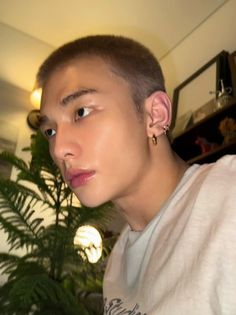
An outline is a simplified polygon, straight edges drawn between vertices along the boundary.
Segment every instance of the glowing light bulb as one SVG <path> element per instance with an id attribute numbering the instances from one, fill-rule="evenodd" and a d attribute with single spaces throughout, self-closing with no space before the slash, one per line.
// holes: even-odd
<path id="1" fill-rule="evenodd" d="M 78 252 L 83 258 L 83 254 L 85 253 L 89 262 L 92 263 L 96 263 L 100 258 L 102 254 L 102 239 L 100 234 L 97 229 L 91 226 L 87 225 L 85 226 L 81 226 L 76 232 L 76 234 L 74 238 L 74 245 L 79 245 L 82 249 L 84 251 L 78 251 Z"/>
<path id="2" fill-rule="evenodd" d="M 40 107 L 41 97 L 42 93 L 42 89 L 41 88 L 37 88 L 33 90 L 30 96 L 30 100 L 33 106 L 37 109 L 41 108 Z"/>

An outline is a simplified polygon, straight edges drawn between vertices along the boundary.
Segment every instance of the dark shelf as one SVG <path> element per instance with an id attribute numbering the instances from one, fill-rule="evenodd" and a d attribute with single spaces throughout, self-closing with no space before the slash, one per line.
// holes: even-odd
<path id="1" fill-rule="evenodd" d="M 222 156 L 226 154 L 236 154 L 236 140 L 231 142 L 228 144 L 224 144 L 224 139 L 219 129 L 219 125 L 222 120 L 227 117 L 234 118 L 236 121 L 236 99 L 232 99 L 232 101 L 226 106 L 216 111 L 210 115 L 193 125 L 189 127 L 183 132 L 175 138 L 173 139 L 172 144 L 173 149 L 186 161 L 191 164 L 194 163 L 205 163 L 212 162 L 216 160 Z M 203 154 L 200 146 L 195 142 L 199 137 L 214 147 L 208 152 Z"/>
<path id="2" fill-rule="evenodd" d="M 198 163 L 208 163 L 213 162 L 222 156 L 226 154 L 236 154 L 236 140 L 226 144 L 224 144 L 204 154 L 199 155 L 189 160 L 188 161 L 189 164 Z"/>

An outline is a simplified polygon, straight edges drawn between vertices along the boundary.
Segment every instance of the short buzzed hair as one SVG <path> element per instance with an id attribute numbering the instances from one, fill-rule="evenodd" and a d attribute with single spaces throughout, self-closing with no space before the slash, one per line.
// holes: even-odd
<path id="1" fill-rule="evenodd" d="M 111 66 L 111 69 L 119 76 L 126 80 L 130 86 L 133 100 L 137 107 L 138 111 L 142 111 L 142 104 L 146 98 L 156 91 L 165 91 L 164 77 L 159 63 L 152 53 L 144 46 L 138 42 L 132 39 L 121 36 L 109 35 L 95 35 L 81 38 L 65 44 L 54 51 L 44 62 L 39 69 L 37 76 L 37 82 L 39 86 L 44 87 L 51 74 L 59 67 L 74 59 L 77 59 L 83 57 L 100 57 Z"/>

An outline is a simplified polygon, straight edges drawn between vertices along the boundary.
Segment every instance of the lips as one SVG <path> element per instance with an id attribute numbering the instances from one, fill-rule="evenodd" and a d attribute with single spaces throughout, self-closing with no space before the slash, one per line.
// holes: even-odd
<path id="1" fill-rule="evenodd" d="M 94 175 L 95 173 L 95 171 L 89 170 L 68 170 L 65 177 L 71 188 L 73 189 L 86 184 Z"/>

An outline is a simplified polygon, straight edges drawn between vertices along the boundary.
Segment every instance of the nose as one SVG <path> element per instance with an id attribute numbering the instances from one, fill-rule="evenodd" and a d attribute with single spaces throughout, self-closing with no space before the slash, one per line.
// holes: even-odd
<path id="1" fill-rule="evenodd" d="M 50 148 L 50 152 L 54 160 L 59 161 L 64 161 L 78 157 L 80 155 L 81 149 L 78 139 L 80 139 L 74 133 L 69 126 L 66 126 L 62 127 L 58 127 L 56 133 L 54 140 Z"/>

